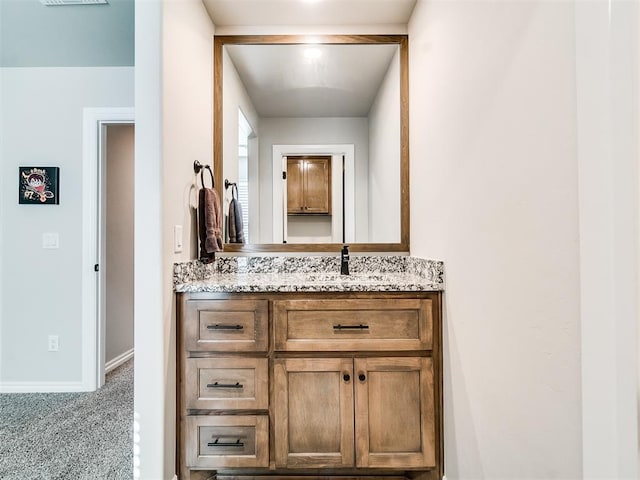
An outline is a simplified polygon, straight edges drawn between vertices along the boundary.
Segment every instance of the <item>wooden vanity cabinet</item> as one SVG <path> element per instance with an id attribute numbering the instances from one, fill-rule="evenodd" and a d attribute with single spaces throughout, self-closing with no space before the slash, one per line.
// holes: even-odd
<path id="1" fill-rule="evenodd" d="M 441 480 L 443 474 L 442 417 L 441 301 L 440 292 L 376 293 L 233 294 L 201 293 L 178 294 L 178 402 L 179 422 L 178 457 L 180 480 L 215 477 L 245 479 L 267 476 L 283 478 L 337 476 L 372 480 L 383 476 L 387 479 Z M 191 338 L 208 332 L 207 325 L 228 325 L 228 329 L 216 330 L 216 343 L 205 343 L 207 350 L 190 350 L 202 344 Z M 242 332 L 251 330 L 255 339 L 254 343 Z"/>

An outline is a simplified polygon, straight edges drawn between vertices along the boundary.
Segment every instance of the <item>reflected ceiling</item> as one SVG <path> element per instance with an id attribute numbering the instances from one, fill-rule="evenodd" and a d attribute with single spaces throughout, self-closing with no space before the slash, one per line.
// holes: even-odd
<path id="1" fill-rule="evenodd" d="M 225 46 L 244 84 L 256 110 L 261 117 L 308 117 L 312 111 L 315 117 L 358 117 L 367 116 L 393 56 L 397 50 L 397 45 L 365 45 L 229 45 Z"/>

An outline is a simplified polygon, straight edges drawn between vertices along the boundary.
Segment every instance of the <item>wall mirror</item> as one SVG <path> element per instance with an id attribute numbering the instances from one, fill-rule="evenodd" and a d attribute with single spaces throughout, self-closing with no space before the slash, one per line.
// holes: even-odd
<path id="1" fill-rule="evenodd" d="M 214 170 L 217 190 L 222 200 L 225 217 L 225 252 L 337 252 L 345 242 L 356 252 L 409 252 L 408 110 L 408 40 L 406 35 L 330 35 L 323 36 L 214 36 Z M 241 205 L 241 214 L 228 216 L 231 198 Z M 238 243 L 236 223 L 242 226 L 242 243 Z"/>

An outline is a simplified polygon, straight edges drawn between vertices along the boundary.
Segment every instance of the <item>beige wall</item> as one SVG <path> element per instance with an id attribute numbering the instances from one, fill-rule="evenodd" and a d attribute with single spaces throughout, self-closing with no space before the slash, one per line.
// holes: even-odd
<path id="1" fill-rule="evenodd" d="M 238 181 L 238 150 L 239 128 L 239 114 L 238 110 L 242 110 L 243 114 L 260 141 L 260 119 L 241 79 L 227 51 L 223 47 L 223 106 L 223 142 L 223 177 L 233 183 Z M 231 189 L 223 190 L 223 214 L 227 216 L 229 203 L 231 199 Z M 225 239 L 227 235 L 225 230 Z"/>
<path id="2" fill-rule="evenodd" d="M 134 204 L 133 200 L 134 188 L 134 125 L 111 125 L 107 127 L 106 142 L 106 267 L 105 272 L 106 280 L 105 363 L 133 349 L 133 323 L 134 291 L 133 280 Z"/>
<path id="3" fill-rule="evenodd" d="M 164 479 L 171 479 L 174 470 L 175 436 L 175 299 L 172 282 L 173 262 L 191 260 L 197 256 L 197 239 L 195 209 L 196 203 L 196 177 L 193 170 L 193 160 L 198 159 L 201 163 L 212 165 L 213 127 L 212 123 L 213 87 L 213 43 L 214 27 L 200 0 L 164 1 L 162 31 L 163 37 L 162 50 L 163 71 L 162 98 L 163 201 L 163 271 L 166 275 L 163 280 L 164 368 L 165 393 L 164 406 Z M 180 253 L 174 253 L 173 230 L 175 225 L 182 225 L 184 233 L 184 250 Z"/>
<path id="4" fill-rule="evenodd" d="M 580 317 L 574 20 L 574 5 L 569 2 L 418 2 L 409 24 L 410 54 L 411 254 L 445 261 L 447 281 L 444 305 L 445 415 L 446 474 L 449 479 L 581 479 Z"/>
<path id="5" fill-rule="evenodd" d="M 400 157 L 401 153 L 400 140 L 401 136 L 400 119 L 400 55 L 398 50 L 392 60 L 369 113 L 368 210 L 368 241 L 378 243 L 399 243 L 401 239 L 400 213 L 401 209 L 400 172 Z"/>

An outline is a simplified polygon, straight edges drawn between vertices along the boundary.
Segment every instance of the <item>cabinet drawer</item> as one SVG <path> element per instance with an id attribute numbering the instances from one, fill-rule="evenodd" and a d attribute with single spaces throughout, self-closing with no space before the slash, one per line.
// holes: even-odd
<path id="1" fill-rule="evenodd" d="M 318 350 L 323 351 L 402 350 L 427 350 L 432 348 L 432 304 L 430 299 L 389 299 L 307 300 L 274 301 L 275 349 L 281 351 L 301 351 Z"/>
<path id="2" fill-rule="evenodd" d="M 190 416 L 186 418 L 186 463 L 189 468 L 253 467 L 267 467 L 269 462 L 269 445 L 268 416 Z"/>
<path id="3" fill-rule="evenodd" d="M 268 322 L 268 302 L 264 300 L 192 300 L 185 302 L 183 323 L 185 348 L 188 351 L 208 351 L 231 352 L 266 351 L 268 346 L 267 326 Z"/>
<path id="4" fill-rule="evenodd" d="M 264 358 L 188 358 L 186 362 L 185 388 L 186 392 L 186 409 L 268 409 L 268 360 Z"/>

